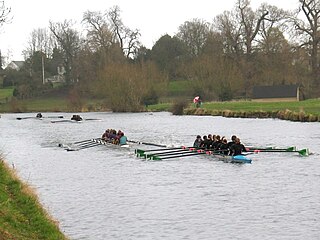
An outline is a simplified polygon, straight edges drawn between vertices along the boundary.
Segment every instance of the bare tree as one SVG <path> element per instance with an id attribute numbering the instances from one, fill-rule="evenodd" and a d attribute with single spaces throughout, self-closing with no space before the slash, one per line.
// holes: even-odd
<path id="1" fill-rule="evenodd" d="M 5 23 L 9 21 L 10 19 L 11 8 L 10 7 L 6 7 L 5 5 L 5 1 L 1 0 L 3 1 L 0 1 L 0 27 Z"/>
<path id="2" fill-rule="evenodd" d="M 39 29 L 35 29 L 31 32 L 30 37 L 28 41 L 28 46 L 23 52 L 23 53 L 26 59 L 27 58 L 31 56 L 36 52 L 41 52 L 47 56 L 45 57 L 50 57 L 52 53 L 54 46 L 54 39 L 51 33 L 48 29 L 44 28 L 37 28 Z"/>
<path id="3" fill-rule="evenodd" d="M 107 50 L 112 44 L 113 43 L 112 32 L 110 25 L 108 22 L 107 15 L 100 12 L 94 12 L 88 11 L 84 13 L 82 22 L 84 23 L 87 29 L 87 42 L 89 46 L 92 51 L 98 51 L 101 49 Z"/>
<path id="4" fill-rule="evenodd" d="M 231 52 L 234 60 L 236 60 L 238 65 L 242 70 L 245 81 L 244 87 L 246 98 L 249 92 L 249 88 L 252 84 L 255 73 L 254 66 L 253 52 L 258 33 L 261 27 L 261 23 L 266 17 L 269 14 L 268 11 L 260 12 L 262 11 L 253 11 L 250 5 L 250 0 L 237 0 L 234 11 L 230 12 L 227 11 L 220 15 L 215 19 L 215 25 L 217 29 L 225 39 L 225 44 L 227 47 L 228 52 Z"/>
<path id="5" fill-rule="evenodd" d="M 297 33 L 304 36 L 304 41 L 300 46 L 305 48 L 309 51 L 311 67 L 312 77 L 312 84 L 315 88 L 319 87 L 320 83 L 320 73 L 319 58 L 318 53 L 319 55 L 320 31 L 320 0 L 299 0 L 301 5 L 297 14 L 301 13 L 305 17 L 306 21 L 301 20 L 296 17 L 294 22 Z"/>
<path id="6" fill-rule="evenodd" d="M 203 48 L 206 43 L 209 33 L 210 29 L 209 27 L 209 23 L 203 20 L 199 19 L 192 19 L 191 21 L 187 21 L 183 23 L 183 24 L 179 26 L 179 30 L 176 36 L 184 42 L 187 46 L 192 56 L 197 56 L 201 53 Z"/>
<path id="7" fill-rule="evenodd" d="M 125 56 L 128 58 L 131 57 L 137 52 L 140 45 L 139 36 L 140 38 L 140 33 L 138 29 L 134 30 L 132 30 L 124 25 L 121 19 L 120 14 L 120 10 L 119 6 L 113 6 L 108 13 L 108 17 L 109 17 L 113 34 L 113 42 L 118 43 Z"/>
<path id="8" fill-rule="evenodd" d="M 250 58 L 251 53 L 252 53 L 253 46 L 253 42 L 255 39 L 260 29 L 261 22 L 262 22 L 269 13 L 268 11 L 260 12 L 255 12 L 251 9 L 249 0 L 238 0 L 237 4 L 238 12 L 239 22 L 241 26 L 241 34 L 244 41 L 247 58 Z"/>
<path id="9" fill-rule="evenodd" d="M 274 52 L 278 52 L 286 46 L 282 45 L 284 42 L 280 39 L 283 39 L 283 34 L 288 28 L 288 19 L 292 16 L 289 12 L 271 5 L 265 3 L 260 6 L 259 10 L 262 14 L 265 12 L 269 12 L 269 15 L 262 20 L 260 30 L 258 34 L 261 38 L 257 40 L 265 53 Z M 277 37 L 279 40 L 278 42 Z"/>
<path id="10" fill-rule="evenodd" d="M 50 21 L 49 23 L 49 27 L 56 39 L 57 45 L 60 48 L 64 55 L 64 62 L 66 74 L 66 80 L 68 83 L 78 77 L 77 75 L 78 74 L 73 71 L 73 63 L 77 55 L 81 48 L 83 42 L 82 41 L 80 35 L 78 31 L 72 28 L 73 24 L 72 21 L 65 20 L 64 22 L 54 23 Z"/>
<path id="11" fill-rule="evenodd" d="M 241 35 L 241 25 L 239 25 L 234 13 L 230 11 L 224 11 L 223 13 L 215 17 L 213 25 L 213 26 L 216 32 L 220 34 L 223 40 L 222 40 L 224 47 L 224 52 L 235 58 L 239 58 L 242 52 L 243 52 L 242 48 Z"/>

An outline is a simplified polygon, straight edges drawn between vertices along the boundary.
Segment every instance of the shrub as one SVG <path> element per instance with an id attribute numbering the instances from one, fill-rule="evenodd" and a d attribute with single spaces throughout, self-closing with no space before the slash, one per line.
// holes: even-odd
<path id="1" fill-rule="evenodd" d="M 172 106 L 171 111 L 173 115 L 183 115 L 184 107 L 185 109 L 188 105 L 188 101 L 187 101 L 183 99 L 179 99 L 174 102 Z"/>

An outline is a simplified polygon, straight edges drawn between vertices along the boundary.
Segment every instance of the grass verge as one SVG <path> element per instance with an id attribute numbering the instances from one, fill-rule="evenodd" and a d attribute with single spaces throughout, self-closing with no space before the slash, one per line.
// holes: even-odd
<path id="1" fill-rule="evenodd" d="M 282 111 L 288 110 L 296 112 L 304 112 L 310 114 L 320 115 L 320 99 L 311 99 L 303 101 L 295 102 L 264 102 L 242 101 L 216 102 L 207 102 L 203 103 L 202 108 L 206 110 L 213 111 L 213 110 L 218 111 L 226 111 L 226 110 L 238 112 L 265 111 L 265 112 Z M 147 106 L 149 111 L 162 111 L 169 110 L 173 105 L 168 103 L 166 104 L 159 104 Z M 194 107 L 193 104 L 190 104 L 189 107 L 190 108 Z"/>
<path id="2" fill-rule="evenodd" d="M 41 239 L 60 240 L 67 239 L 60 231 L 57 224 L 42 207 L 37 198 L 33 190 L 28 186 L 20 181 L 14 172 L 11 170 L 0 156 L 0 240 L 34 240 Z"/>

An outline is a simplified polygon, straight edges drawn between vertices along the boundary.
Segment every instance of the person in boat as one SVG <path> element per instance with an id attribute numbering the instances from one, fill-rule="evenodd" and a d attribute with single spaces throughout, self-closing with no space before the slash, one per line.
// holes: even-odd
<path id="1" fill-rule="evenodd" d="M 193 147 L 196 148 L 200 148 L 202 143 L 202 139 L 200 135 L 197 135 L 196 140 L 194 142 Z"/>
<path id="2" fill-rule="evenodd" d="M 228 148 L 230 149 L 233 144 L 234 144 L 237 137 L 234 135 L 232 135 L 231 139 L 232 140 L 228 142 Z"/>
<path id="3" fill-rule="evenodd" d="M 207 149 L 209 141 L 207 136 L 205 135 L 204 134 L 200 147 L 201 148 Z"/>
<path id="4" fill-rule="evenodd" d="M 124 132 L 122 132 L 120 133 L 119 144 L 122 145 L 126 145 L 127 143 L 127 138 L 124 134 Z"/>
<path id="5" fill-rule="evenodd" d="M 83 120 L 81 116 L 79 115 L 73 115 L 71 119 L 72 120 L 79 121 Z"/>
<path id="6" fill-rule="evenodd" d="M 117 133 L 115 129 L 111 129 L 110 132 L 108 142 L 114 143 L 115 144 L 117 140 L 116 141 L 117 137 Z"/>
<path id="7" fill-rule="evenodd" d="M 213 138 L 212 134 L 208 134 L 208 138 L 207 136 L 208 142 L 206 148 L 207 149 L 211 149 L 212 148 Z"/>
<path id="8" fill-rule="evenodd" d="M 220 143 L 221 145 L 221 140 L 220 135 L 216 135 L 212 144 L 212 149 L 214 150 L 218 150 L 219 148 Z"/>
<path id="9" fill-rule="evenodd" d="M 224 155 L 228 155 L 229 153 L 229 149 L 227 139 L 223 138 L 222 137 L 222 141 L 219 147 L 219 149 L 220 153 Z"/>
<path id="10" fill-rule="evenodd" d="M 242 152 L 246 152 L 247 151 L 244 145 L 242 144 L 241 143 L 239 138 L 237 138 L 236 137 L 235 142 L 230 148 L 230 155 L 234 156 L 239 155 L 243 154 L 242 153 Z"/>
<path id="11" fill-rule="evenodd" d="M 110 130 L 108 129 L 106 129 L 101 138 L 102 140 L 106 141 L 110 140 L 109 139 Z"/>
<path id="12" fill-rule="evenodd" d="M 41 113 L 37 113 L 36 118 L 42 118 L 43 117 Z"/>

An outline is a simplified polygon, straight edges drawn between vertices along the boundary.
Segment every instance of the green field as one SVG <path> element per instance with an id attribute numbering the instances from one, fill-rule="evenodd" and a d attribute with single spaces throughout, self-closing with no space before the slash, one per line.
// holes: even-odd
<path id="1" fill-rule="evenodd" d="M 57 225 L 42 207 L 32 189 L 18 180 L 14 173 L 4 162 L 0 155 L 0 232 L 0 239 L 13 240 L 47 239 L 58 240 L 67 239 L 60 231 Z"/>
<path id="2" fill-rule="evenodd" d="M 249 112 L 256 111 L 264 111 L 268 112 L 275 111 L 286 110 L 287 109 L 293 111 L 298 112 L 302 111 L 308 114 L 320 115 L 320 99 L 312 99 L 303 101 L 295 102 L 264 102 L 242 101 L 218 102 L 211 102 L 203 103 L 201 108 L 209 110 L 224 111 L 222 110 L 239 111 Z M 152 105 L 148 106 L 148 111 L 168 111 L 173 104 L 167 103 L 163 103 L 161 104 Z M 188 107 L 194 107 L 191 102 Z"/>
<path id="3" fill-rule="evenodd" d="M 13 94 L 13 89 L 12 87 L 10 88 L 6 88 L 0 89 L 0 103 L 6 103 L 7 100 L 10 100 Z"/>
<path id="4" fill-rule="evenodd" d="M 312 99 L 308 100 L 296 102 L 265 102 L 243 101 L 215 102 L 204 102 L 201 108 L 211 111 L 224 111 L 224 110 L 244 112 L 261 111 L 267 112 L 288 110 L 296 112 L 303 112 L 307 114 L 312 114 L 320 116 L 320 99 Z M 15 101 L 8 103 L 1 102 L 1 99 L 11 98 L 13 90 L 12 88 L 8 88 L 4 89 L 0 89 L 0 112 L 66 112 L 74 110 L 66 97 L 57 97 L 33 99 L 21 100 Z M 182 98 L 189 103 L 190 108 L 194 107 L 192 101 L 192 97 L 188 98 L 184 96 L 190 89 L 187 81 L 174 81 L 169 83 L 169 97 L 163 98 L 161 99 L 159 104 L 151 105 L 147 107 L 147 111 L 169 111 L 173 105 L 174 99 Z M 102 107 L 103 103 L 101 101 L 92 99 L 81 99 L 82 105 L 81 109 L 76 111 L 93 111 L 106 110 Z"/>
<path id="5" fill-rule="evenodd" d="M 182 96 L 187 94 L 191 91 L 191 87 L 189 81 L 184 80 L 186 81 L 179 80 L 181 81 L 171 81 L 170 80 L 168 88 L 170 97 L 171 96 Z"/>
<path id="6" fill-rule="evenodd" d="M 212 102 L 203 104 L 203 108 L 210 110 L 220 110 L 243 111 L 248 111 L 246 112 L 255 111 L 264 111 L 268 112 L 273 111 L 285 110 L 287 109 L 293 111 L 298 112 L 302 111 L 309 114 L 313 114 L 320 115 L 320 99 L 311 99 L 303 101 L 295 102 L 254 102 L 250 101 L 228 102 Z"/>

